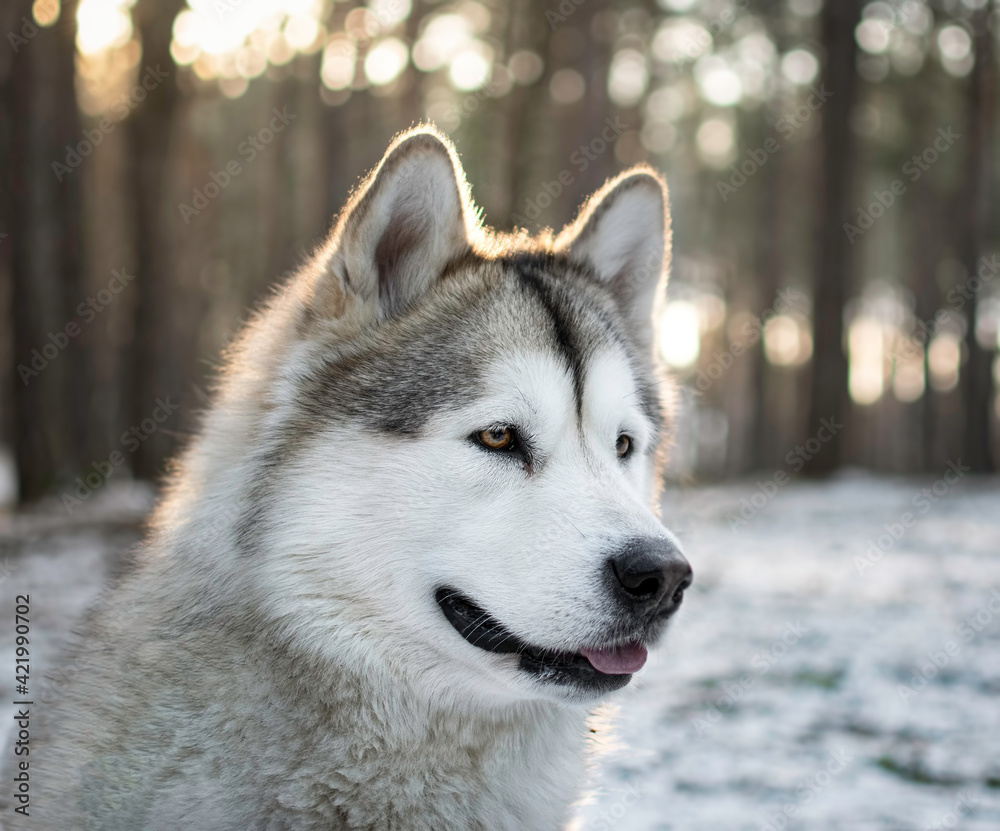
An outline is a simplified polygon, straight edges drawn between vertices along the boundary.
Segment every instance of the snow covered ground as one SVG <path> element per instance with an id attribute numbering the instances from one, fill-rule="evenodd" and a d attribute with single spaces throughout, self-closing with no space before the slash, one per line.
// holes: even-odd
<path id="1" fill-rule="evenodd" d="M 631 688 L 594 718 L 596 760 L 593 789 L 574 826 L 581 831 L 719 831 L 967 829 L 1000 829 L 1000 480 L 887 479 L 852 472 L 825 484 L 796 482 L 777 488 L 751 480 L 719 487 L 669 490 L 664 497 L 664 521 L 680 535 L 697 578 L 669 638 Z M 96 502 L 73 518 L 53 511 L 0 519 L 0 619 L 12 622 L 15 594 L 31 593 L 33 677 L 46 673 L 43 697 L 59 691 L 58 641 L 104 583 L 120 552 L 136 540 L 149 495 L 135 488 Z M 13 625 L 0 626 L 2 666 L 13 667 Z M 14 701 L 12 672 L 0 673 L 0 701 Z M 4 729 L 13 721 L 2 709 Z"/>

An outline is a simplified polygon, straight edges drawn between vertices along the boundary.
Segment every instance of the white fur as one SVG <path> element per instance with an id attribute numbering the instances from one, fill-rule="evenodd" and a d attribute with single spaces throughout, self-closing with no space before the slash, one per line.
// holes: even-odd
<path id="1" fill-rule="evenodd" d="M 516 354 L 489 370 L 493 392 L 436 420 L 427 439 L 373 442 L 365 431 L 331 427 L 315 456 L 337 460 L 337 464 L 318 464 L 313 456 L 289 472 L 277 512 L 281 519 L 265 543 L 270 555 L 263 579 L 272 590 L 275 611 L 316 627 L 315 639 L 333 656 L 360 643 L 402 674 L 417 677 L 430 696 L 479 700 L 485 706 L 527 699 L 567 701 L 566 691 L 539 685 L 517 670 L 517 656 L 492 654 L 475 649 L 456 635 L 432 599 L 436 585 L 457 585 L 526 642 L 554 650 L 576 651 L 600 639 L 612 619 L 603 588 L 595 580 L 609 551 L 632 536 L 668 536 L 648 502 L 650 465 L 641 452 L 626 466 L 615 456 L 615 439 L 626 426 L 641 446 L 651 432 L 636 403 L 634 378 L 621 356 L 605 355 L 595 360 L 593 375 L 586 387 L 585 443 L 577 433 L 571 378 L 550 354 Z M 530 480 L 517 465 L 501 465 L 466 440 L 477 428 L 500 421 L 523 425 L 536 440 L 541 461 Z"/>

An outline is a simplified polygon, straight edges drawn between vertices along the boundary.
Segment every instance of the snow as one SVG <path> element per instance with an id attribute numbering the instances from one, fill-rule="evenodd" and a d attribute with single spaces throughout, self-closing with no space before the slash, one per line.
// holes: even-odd
<path id="1" fill-rule="evenodd" d="M 768 495 L 753 480 L 712 487 L 671 489 L 663 496 L 664 520 L 681 539 L 695 572 L 695 583 L 671 632 L 630 687 L 593 717 L 595 764 L 591 788 L 572 827 L 578 831 L 724 831 L 798 829 L 836 829 L 901 831 L 948 828 L 976 831 L 1000 828 L 1000 480 L 962 476 L 956 484 L 849 473 L 826 483 L 794 481 Z M 0 616 L 12 622 L 15 594 L 31 594 L 32 676 L 49 678 L 45 696 L 58 691 L 58 644 L 109 578 L 122 551 L 138 539 L 150 493 L 134 487 L 107 494 L 70 518 L 57 503 L 27 514 L 0 516 Z M 0 626 L 0 654 L 13 666 L 13 626 Z M 12 672 L 0 673 L 0 701 L 14 701 Z M 864 561 L 880 538 L 885 552 Z M 0 713 L 8 730 L 13 708 Z M 744 525 L 731 527 L 742 508 Z"/>

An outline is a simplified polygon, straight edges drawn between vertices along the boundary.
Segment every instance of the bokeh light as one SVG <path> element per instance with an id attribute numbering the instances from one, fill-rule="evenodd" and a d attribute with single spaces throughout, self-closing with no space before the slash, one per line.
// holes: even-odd
<path id="1" fill-rule="evenodd" d="M 957 77 L 963 77 L 970 72 L 974 64 L 974 56 L 971 36 L 965 28 L 955 23 L 941 28 L 937 35 L 936 42 L 942 65 L 948 73 Z"/>
<path id="2" fill-rule="evenodd" d="M 669 11 L 678 12 L 685 12 L 691 9 L 699 0 L 658 0 L 661 7 Z"/>
<path id="3" fill-rule="evenodd" d="M 743 93 L 743 87 L 740 77 L 726 59 L 713 55 L 701 58 L 694 66 L 694 75 L 703 98 L 709 103 L 722 107 L 736 105 L 740 100 Z"/>
<path id="4" fill-rule="evenodd" d="M 326 10 L 323 0 L 242 0 L 238 3 L 224 3 L 211 0 L 189 0 L 187 9 L 183 10 L 174 21 L 171 55 L 179 65 L 192 67 L 196 76 L 206 82 L 217 81 L 226 97 L 239 97 L 247 88 L 247 81 L 263 74 L 269 66 L 285 66 L 298 54 L 311 54 L 324 48 L 321 75 L 325 85 L 328 78 L 336 79 L 337 73 L 329 68 L 329 58 L 324 47 L 329 45 L 323 21 Z M 371 30 L 365 37 L 373 37 L 385 27 L 373 14 Z"/>
<path id="5" fill-rule="evenodd" d="M 806 321 L 798 316 L 790 314 L 780 314 L 769 319 L 764 326 L 763 339 L 766 357 L 769 362 L 777 366 L 797 366 L 806 362 L 811 355 L 812 340 Z"/>
<path id="6" fill-rule="evenodd" d="M 699 157 L 709 166 L 721 169 L 730 164 L 734 157 L 735 137 L 735 132 L 729 121 L 720 117 L 713 117 L 705 120 L 698 129 L 695 138 L 696 147 Z"/>
<path id="7" fill-rule="evenodd" d="M 783 75 L 794 84 L 803 86 L 811 84 L 817 77 L 819 70 L 819 62 L 813 53 L 805 49 L 796 49 L 787 53 L 781 60 L 781 70 Z"/>
<path id="8" fill-rule="evenodd" d="M 526 86 L 533 84 L 540 78 L 544 71 L 544 62 L 538 54 L 529 50 L 521 50 L 513 54 L 509 59 L 508 68 L 515 83 Z"/>
<path id="9" fill-rule="evenodd" d="M 36 0 L 32 5 L 32 15 L 34 20 L 39 26 L 46 27 L 54 25 L 60 17 L 61 11 L 61 5 L 59 0 Z"/>
<path id="10" fill-rule="evenodd" d="M 374 85 L 379 86 L 388 84 L 395 80 L 406 67 L 408 60 L 408 50 L 404 42 L 396 38 L 386 38 L 375 45 L 368 53 L 365 59 L 364 66 L 366 78 Z"/>
<path id="11" fill-rule="evenodd" d="M 927 361 L 931 387 L 938 392 L 949 392 L 957 387 L 959 380 L 962 349 L 959 337 L 951 332 L 941 332 L 932 339 L 927 352 Z"/>
<path id="12" fill-rule="evenodd" d="M 612 61 L 608 78 L 608 91 L 612 101 L 620 107 L 630 107 L 636 105 L 645 93 L 649 78 L 645 57 L 635 49 L 624 49 L 617 52 Z"/>
<path id="13" fill-rule="evenodd" d="M 889 48 L 891 24 L 887 21 L 879 18 L 871 17 L 860 22 L 855 30 L 855 38 L 860 48 L 870 54 L 882 54 Z"/>
<path id="14" fill-rule="evenodd" d="M 132 20 L 130 10 L 136 0 L 81 0 L 77 10 L 77 47 L 82 54 L 91 55 L 125 45 L 132 38 Z"/>
<path id="15" fill-rule="evenodd" d="M 492 63 L 492 50 L 486 44 L 476 41 L 468 45 L 457 54 L 452 60 L 449 67 L 449 78 L 452 84 L 456 89 L 464 91 L 471 91 L 482 88 L 489 81 Z"/>
<path id="16" fill-rule="evenodd" d="M 884 336 L 882 324 L 870 318 L 862 317 L 854 321 L 850 326 L 848 335 L 849 347 L 849 371 L 848 388 L 852 400 L 861 405 L 872 405 L 883 395 L 885 383 L 884 358 Z"/>
<path id="17" fill-rule="evenodd" d="M 330 90 L 342 90 L 351 86 L 355 75 L 357 60 L 357 52 L 353 39 L 346 35 L 335 35 L 324 48 L 321 66 L 321 82 Z"/>
<path id="18" fill-rule="evenodd" d="M 893 358 L 894 362 L 892 382 L 892 390 L 895 398 L 904 403 L 910 403 L 916 401 L 925 393 L 925 380 L 924 363 L 925 355 L 923 345 L 918 341 L 912 338 L 900 338 L 897 342 L 897 351 Z"/>
<path id="19" fill-rule="evenodd" d="M 667 304 L 662 313 L 659 329 L 659 340 L 660 354 L 669 366 L 680 369 L 692 366 L 700 355 L 700 329 L 698 308 L 694 303 L 684 300 L 677 300 Z"/>
<path id="20" fill-rule="evenodd" d="M 566 105 L 574 103 L 582 99 L 586 90 L 586 84 L 582 74 L 572 69 L 561 69 L 554 73 L 550 83 L 550 95 L 556 103 Z"/>
<path id="21" fill-rule="evenodd" d="M 714 42 L 710 31 L 700 23 L 692 19 L 680 18 L 665 20 L 656 32 L 651 45 L 653 56 L 660 62 L 671 64 L 681 64 L 694 61 L 711 50 Z"/>

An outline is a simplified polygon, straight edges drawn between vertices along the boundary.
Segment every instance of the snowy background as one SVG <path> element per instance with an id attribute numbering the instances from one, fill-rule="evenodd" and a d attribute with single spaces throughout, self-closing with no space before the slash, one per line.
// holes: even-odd
<path id="1" fill-rule="evenodd" d="M 597 757 L 593 786 L 573 828 L 588 831 L 847 829 L 854 831 L 956 828 L 977 831 L 1000 828 L 1000 480 L 885 479 L 852 472 L 825 484 L 794 482 L 767 497 L 753 480 L 718 487 L 670 490 L 664 496 L 664 520 L 681 536 L 697 579 L 671 635 L 632 688 L 593 719 Z M 152 494 L 139 489 L 118 490 L 109 485 L 101 499 L 70 518 L 56 508 L 0 518 L 0 615 L 12 621 L 15 594 L 31 593 L 34 679 L 45 673 L 44 695 L 59 690 L 58 642 L 103 584 L 121 552 L 137 540 Z M 0 649 L 4 666 L 13 666 L 12 627 L 4 625 Z M 1 673 L 0 702 L 14 699 L 10 673 Z M 880 537 L 885 553 L 877 560 L 869 555 Z M 900 520 L 906 512 L 916 517 L 907 527 Z"/>

